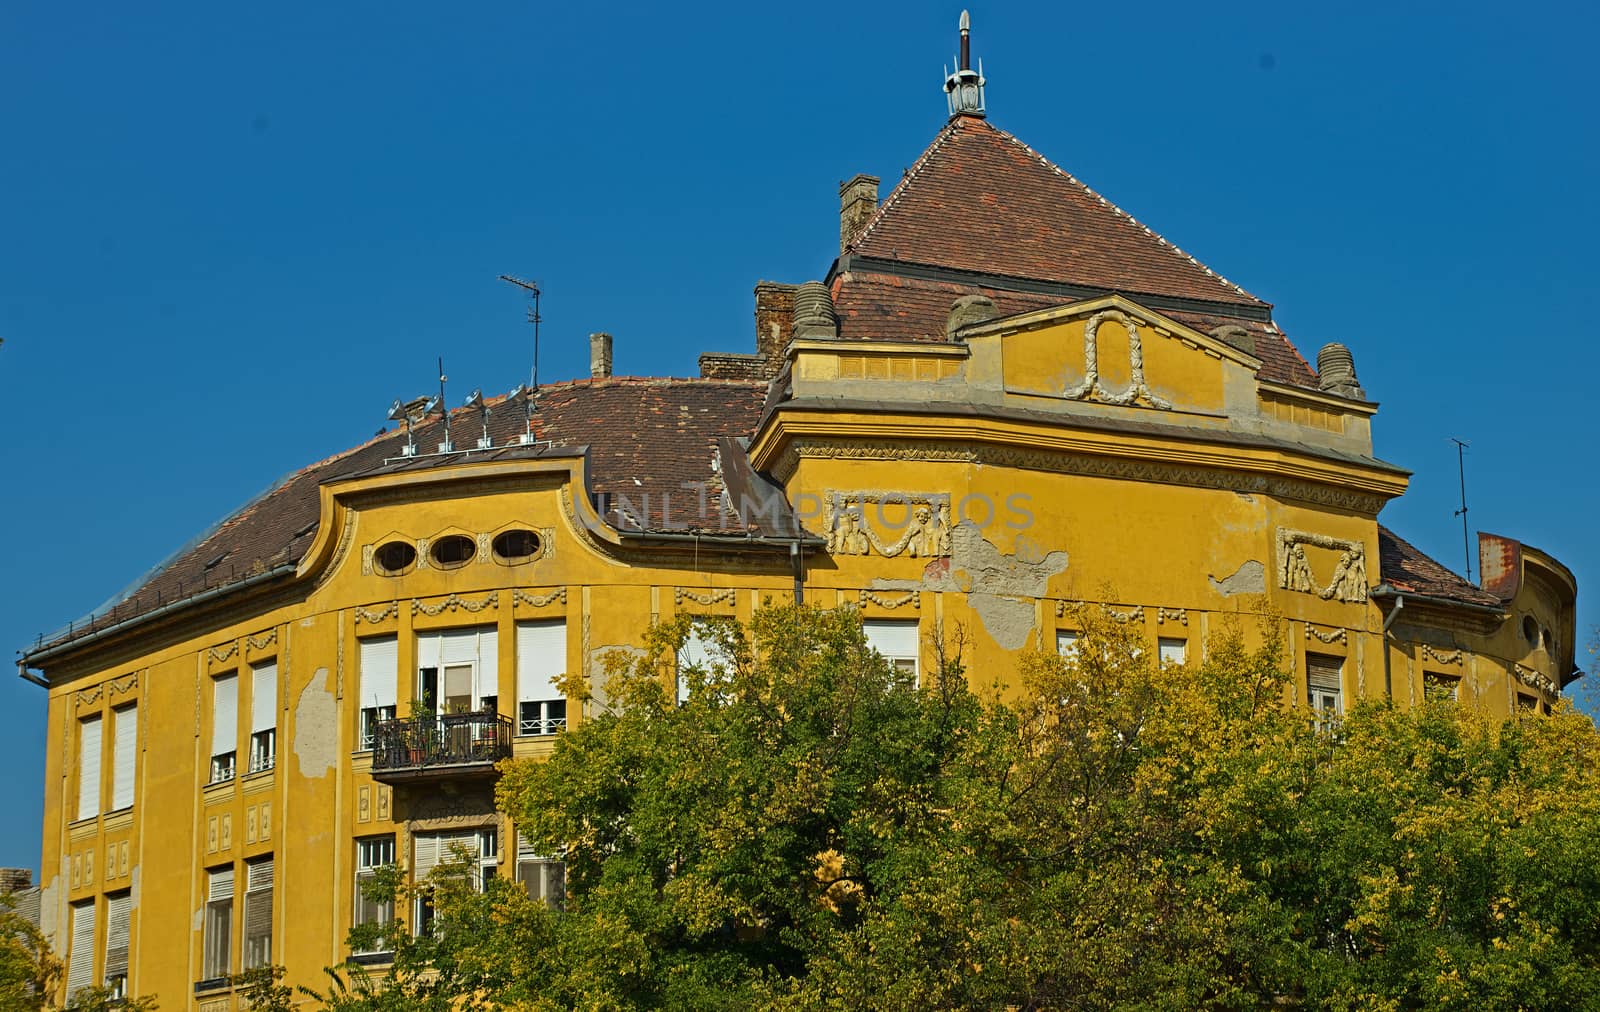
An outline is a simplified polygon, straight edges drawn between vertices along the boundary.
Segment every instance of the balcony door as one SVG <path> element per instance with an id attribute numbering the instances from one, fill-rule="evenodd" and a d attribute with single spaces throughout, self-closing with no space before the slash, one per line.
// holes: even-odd
<path id="1" fill-rule="evenodd" d="M 418 634 L 418 671 L 415 696 L 421 705 L 420 712 L 440 715 L 498 711 L 498 651 L 497 630 L 493 625 Z"/>

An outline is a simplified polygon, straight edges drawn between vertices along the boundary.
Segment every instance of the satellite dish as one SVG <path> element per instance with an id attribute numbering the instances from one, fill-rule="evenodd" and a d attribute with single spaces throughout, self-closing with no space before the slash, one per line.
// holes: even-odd
<path id="1" fill-rule="evenodd" d="M 465 401 L 465 407 L 470 408 L 483 408 L 483 396 L 481 388 L 474 390 Z"/>
<path id="2" fill-rule="evenodd" d="M 406 417 L 405 406 L 400 399 L 395 399 L 390 409 L 387 416 L 389 420 L 396 421 L 403 421 Z"/>

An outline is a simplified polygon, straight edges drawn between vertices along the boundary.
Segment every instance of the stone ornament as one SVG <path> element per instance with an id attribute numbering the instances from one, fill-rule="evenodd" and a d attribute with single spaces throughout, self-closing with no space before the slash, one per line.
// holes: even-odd
<path id="1" fill-rule="evenodd" d="M 1310 641 L 1314 639 L 1325 644 L 1339 643 L 1348 644 L 1348 634 L 1345 628 L 1336 628 L 1324 633 L 1307 622 L 1304 628 L 1305 640 Z"/>
<path id="2" fill-rule="evenodd" d="M 674 589 L 674 604 L 680 607 L 686 599 L 703 606 L 710 606 L 722 603 L 734 604 L 736 596 L 736 590 L 732 588 L 699 592 L 686 588 L 679 587 Z"/>
<path id="3" fill-rule="evenodd" d="M 829 490 L 826 494 L 827 511 L 827 550 L 832 555 L 868 555 L 874 552 L 884 557 L 895 557 L 904 553 L 912 557 L 948 557 L 952 552 L 949 494 L 933 494 L 924 496 L 866 491 L 845 492 Z M 883 540 L 866 521 L 866 505 L 877 506 L 880 520 L 883 506 L 893 503 L 909 505 L 911 516 L 893 542 Z"/>
<path id="4" fill-rule="evenodd" d="M 544 607 L 557 601 L 565 605 L 567 598 L 567 589 L 563 586 L 543 595 L 538 595 L 519 589 L 513 589 L 513 604 L 525 604 L 537 608 Z"/>
<path id="5" fill-rule="evenodd" d="M 1119 310 L 1107 310 L 1092 315 L 1085 326 L 1084 337 L 1085 378 L 1081 383 L 1062 392 L 1065 398 L 1075 400 L 1087 400 L 1116 405 L 1134 405 L 1141 402 L 1156 409 L 1171 410 L 1172 404 L 1154 393 L 1145 381 L 1141 338 L 1136 320 Z M 1108 321 L 1118 323 L 1126 329 L 1129 340 L 1130 383 L 1127 389 L 1120 394 L 1113 394 L 1106 390 L 1101 383 L 1097 365 L 1098 353 L 1097 343 L 1099 326 Z"/>
<path id="6" fill-rule="evenodd" d="M 436 616 L 447 610 L 453 611 L 462 610 L 473 614 L 496 605 L 498 601 L 498 592 L 491 592 L 483 598 L 474 602 L 453 594 L 434 605 L 425 604 L 419 599 L 412 600 L 412 613 L 430 616 Z"/>
<path id="7" fill-rule="evenodd" d="M 1365 400 L 1365 394 L 1357 378 L 1351 352 L 1347 346 L 1336 342 L 1323 345 L 1317 354 L 1318 384 L 1322 391 L 1357 400 Z"/>
<path id="8" fill-rule="evenodd" d="M 1368 597 L 1365 564 L 1365 546 L 1358 542 L 1323 535 L 1278 528 L 1277 533 L 1279 584 L 1283 590 L 1313 594 L 1325 600 L 1335 599 L 1347 603 L 1363 603 Z M 1313 573 L 1305 548 L 1306 544 L 1341 552 L 1340 557 L 1330 580 L 1325 586 L 1320 584 Z"/>
<path id="9" fill-rule="evenodd" d="M 1424 643 L 1421 647 L 1423 655 L 1438 663 L 1448 665 L 1460 664 L 1464 656 L 1463 651 L 1459 649 L 1449 652 L 1440 651 L 1429 644 Z"/>
<path id="10" fill-rule="evenodd" d="M 889 610 L 894 610 L 907 605 L 920 610 L 920 591 L 909 591 L 899 595 L 892 595 L 870 590 L 860 590 L 858 596 L 858 605 L 864 607 L 870 603 Z"/>
<path id="11" fill-rule="evenodd" d="M 360 607 L 354 608 L 355 623 L 359 624 L 364 621 L 370 624 L 377 624 L 398 614 L 399 608 L 399 602 L 392 602 L 383 608 L 371 609 Z"/>
<path id="12" fill-rule="evenodd" d="M 1559 695 L 1560 689 L 1553 680 L 1538 672 L 1518 664 L 1514 664 L 1515 675 L 1522 683 L 1537 690 L 1553 696 Z"/>
<path id="13" fill-rule="evenodd" d="M 1168 621 L 1173 621 L 1186 627 L 1188 626 L 1188 616 L 1185 608 L 1175 608 L 1157 607 L 1157 624 L 1164 624 Z"/>

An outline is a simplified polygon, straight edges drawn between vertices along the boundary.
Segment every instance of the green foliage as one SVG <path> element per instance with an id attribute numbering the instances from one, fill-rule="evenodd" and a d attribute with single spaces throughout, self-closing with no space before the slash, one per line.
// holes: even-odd
<path id="1" fill-rule="evenodd" d="M 40 1005 L 37 995 L 52 994 L 61 978 L 63 967 L 51 952 L 41 932 L 28 920 L 16 912 L 14 899 L 8 892 L 0 895 L 0 1010 L 38 1009 Z"/>

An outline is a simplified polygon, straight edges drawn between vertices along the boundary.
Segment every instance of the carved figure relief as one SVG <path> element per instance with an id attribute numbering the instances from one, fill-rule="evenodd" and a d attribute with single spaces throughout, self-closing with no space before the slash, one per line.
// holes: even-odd
<path id="1" fill-rule="evenodd" d="M 1279 584 L 1282 589 L 1315 595 L 1325 600 L 1336 600 L 1348 603 L 1364 602 L 1368 595 L 1364 544 L 1323 535 L 1278 528 L 1277 535 Z M 1307 545 L 1338 551 L 1340 556 L 1327 585 L 1321 584 L 1314 575 L 1306 549 Z"/>
<path id="2" fill-rule="evenodd" d="M 1153 408 L 1170 411 L 1172 404 L 1154 393 L 1147 384 L 1144 374 L 1142 342 L 1137 323 L 1133 318 L 1117 310 L 1107 310 L 1093 315 L 1086 324 L 1084 334 L 1085 377 L 1081 383 L 1062 392 L 1065 398 L 1077 400 L 1089 400 L 1118 405 L 1133 405 L 1142 402 Z M 1128 388 L 1120 394 L 1112 394 L 1102 386 L 1098 369 L 1098 332 L 1101 325 L 1108 321 L 1118 323 L 1127 331 L 1129 343 L 1130 382 Z"/>
<path id="3" fill-rule="evenodd" d="M 844 492 L 831 490 L 826 493 L 827 511 L 827 548 L 831 555 L 868 555 L 874 552 L 884 557 L 896 557 L 903 553 L 913 557 L 932 558 L 949 556 L 952 551 L 952 530 L 950 518 L 950 498 L 948 494 L 910 495 L 865 491 Z M 867 521 L 869 504 L 881 524 L 888 525 L 884 513 L 896 504 L 909 506 L 910 514 L 893 541 L 885 541 Z"/>

